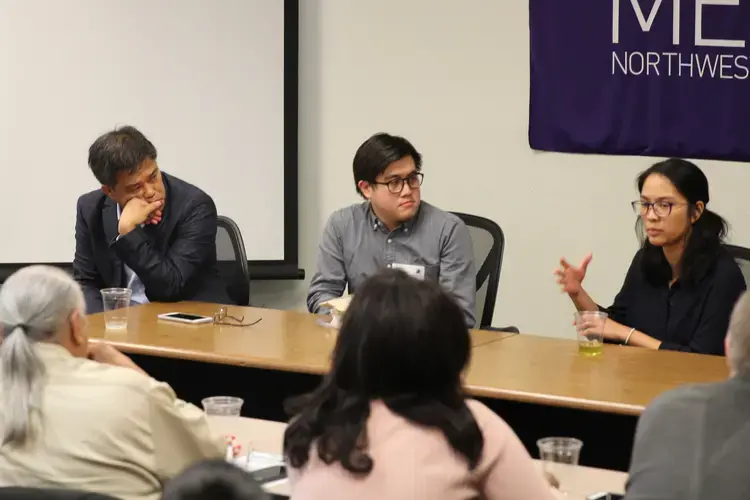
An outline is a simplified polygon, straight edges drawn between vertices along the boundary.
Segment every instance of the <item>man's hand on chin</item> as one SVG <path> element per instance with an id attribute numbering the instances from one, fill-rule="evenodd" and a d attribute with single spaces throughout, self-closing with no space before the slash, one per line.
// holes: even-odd
<path id="1" fill-rule="evenodd" d="M 161 221 L 163 204 L 163 200 L 155 201 L 150 203 L 140 198 L 131 198 L 123 208 L 120 216 L 118 228 L 118 233 L 123 236 L 134 230 L 138 226 L 145 223 L 156 224 Z"/>

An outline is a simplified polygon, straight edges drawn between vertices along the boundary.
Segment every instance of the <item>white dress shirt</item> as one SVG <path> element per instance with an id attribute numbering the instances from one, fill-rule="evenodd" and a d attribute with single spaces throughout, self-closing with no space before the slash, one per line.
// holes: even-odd
<path id="1" fill-rule="evenodd" d="M 145 304 L 149 302 L 145 292 L 145 286 L 135 272 L 125 264 L 123 264 L 127 283 L 125 287 L 131 289 L 131 304 Z M 118 222 L 121 214 L 121 209 L 118 203 L 117 208 L 117 216 Z"/>

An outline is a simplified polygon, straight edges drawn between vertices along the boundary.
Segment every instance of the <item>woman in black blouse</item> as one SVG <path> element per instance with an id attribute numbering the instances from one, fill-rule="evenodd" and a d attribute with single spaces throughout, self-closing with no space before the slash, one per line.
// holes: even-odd
<path id="1" fill-rule="evenodd" d="M 641 199 L 631 204 L 640 217 L 637 223 L 637 233 L 646 236 L 629 269 L 625 281 L 612 306 L 604 311 L 610 314 L 604 328 L 604 339 L 642 347 L 723 355 L 725 335 L 733 306 L 746 286 L 740 269 L 722 245 L 726 232 L 726 223 L 720 216 L 706 208 L 709 201 L 708 182 L 702 171 L 693 163 L 680 159 L 670 159 L 655 164 L 638 176 L 637 183 Z M 581 286 L 591 257 L 590 253 L 578 267 L 571 266 L 565 259 L 561 259 L 561 267 L 555 271 L 560 288 L 568 294 L 578 310 L 596 310 L 600 308 Z"/>

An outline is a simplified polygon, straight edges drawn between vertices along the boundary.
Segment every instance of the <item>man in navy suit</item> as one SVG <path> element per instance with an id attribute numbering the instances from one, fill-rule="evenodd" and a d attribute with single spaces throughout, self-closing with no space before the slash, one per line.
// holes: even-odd
<path id="1" fill-rule="evenodd" d="M 156 147 L 135 127 L 125 126 L 102 135 L 89 148 L 88 164 L 102 188 L 80 196 L 78 201 L 76 224 L 76 248 L 73 266 L 75 279 L 83 286 L 88 312 L 102 311 L 101 288 L 126 287 L 132 289 L 132 303 L 139 304 L 151 301 L 170 302 L 184 300 L 230 303 L 218 269 L 216 255 L 217 210 L 212 199 L 197 187 L 161 171 L 158 166 Z"/>

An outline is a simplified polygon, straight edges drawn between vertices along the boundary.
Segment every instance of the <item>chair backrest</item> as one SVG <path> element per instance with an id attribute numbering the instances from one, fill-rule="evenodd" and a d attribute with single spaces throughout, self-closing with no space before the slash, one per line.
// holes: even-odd
<path id="1" fill-rule="evenodd" d="M 219 270 L 231 300 L 238 305 L 248 305 L 250 301 L 250 277 L 244 244 L 240 230 L 236 223 L 227 216 L 218 216 L 217 221 L 216 249 Z"/>
<path id="2" fill-rule="evenodd" d="M 116 498 L 111 496 L 97 493 L 69 490 L 17 487 L 0 487 L 0 500 L 116 500 Z"/>
<path id="3" fill-rule="evenodd" d="M 727 250 L 737 263 L 744 277 L 749 290 L 750 288 L 750 249 L 743 247 L 732 245 L 724 245 Z"/>
<path id="4" fill-rule="evenodd" d="M 478 321 L 477 328 L 485 328 L 491 326 L 498 290 L 505 240 L 503 232 L 499 225 L 489 219 L 475 215 L 453 212 L 456 216 L 460 217 L 468 227 L 471 236 L 474 252 L 475 261 L 477 268 L 476 284 L 477 294 L 477 317 Z"/>

